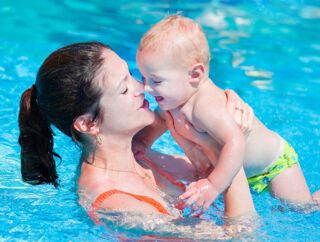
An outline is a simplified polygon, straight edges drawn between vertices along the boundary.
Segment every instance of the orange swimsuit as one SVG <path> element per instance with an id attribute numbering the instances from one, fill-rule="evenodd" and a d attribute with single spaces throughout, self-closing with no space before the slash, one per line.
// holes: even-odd
<path id="1" fill-rule="evenodd" d="M 89 212 L 90 217 L 97 223 L 99 223 L 99 219 L 95 214 L 96 210 L 98 210 L 103 202 L 109 197 L 116 194 L 122 194 L 127 195 L 133 197 L 138 200 L 141 201 L 145 202 L 157 209 L 157 211 L 161 213 L 166 215 L 170 215 L 170 214 L 165 207 L 154 199 L 150 197 L 142 195 L 138 195 L 131 193 L 115 189 L 113 189 L 108 191 L 104 192 L 97 197 L 93 203 L 90 211 Z"/>
<path id="2" fill-rule="evenodd" d="M 167 215 L 171 215 L 168 211 L 164 206 L 154 199 L 150 197 L 142 195 L 139 195 L 119 190 L 115 189 L 114 189 L 107 191 L 100 194 L 95 200 L 92 204 L 90 211 L 89 210 L 89 215 L 96 223 L 100 223 L 100 221 L 98 217 L 95 213 L 100 207 L 103 202 L 109 197 L 116 194 L 122 194 L 127 195 L 133 197 L 138 200 L 149 204 L 155 208 L 156 208 L 158 212 Z M 185 190 L 185 185 L 181 182 L 179 181 L 169 174 L 158 169 L 159 168 L 155 165 L 149 160 L 145 158 L 145 162 L 154 170 L 156 171 L 162 176 L 178 187 L 183 191 Z M 180 203 L 175 206 L 179 210 L 183 209 L 184 205 L 184 204 Z"/>

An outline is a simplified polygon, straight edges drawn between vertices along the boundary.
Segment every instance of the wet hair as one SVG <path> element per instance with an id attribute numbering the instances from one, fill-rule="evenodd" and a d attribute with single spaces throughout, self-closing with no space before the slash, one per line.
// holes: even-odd
<path id="1" fill-rule="evenodd" d="M 19 139 L 19 143 L 21 147 L 21 171 L 23 180 L 28 183 L 33 184 L 50 183 L 57 187 L 58 185 L 58 178 L 54 156 L 62 159 L 59 155 L 53 151 L 53 132 L 50 126 L 51 124 L 55 126 L 66 135 L 83 144 L 84 142 L 83 136 L 77 131 L 73 127 L 74 120 L 79 116 L 87 113 L 91 113 L 93 117 L 93 121 L 99 117 L 101 113 L 99 104 L 102 94 L 102 89 L 95 80 L 100 68 L 105 60 L 102 56 L 103 51 L 111 48 L 99 42 L 86 42 L 84 43 L 77 43 L 58 49 L 48 56 L 38 71 L 35 84 L 24 92 L 21 97 L 19 116 L 19 126 L 20 132 Z"/>
<path id="2" fill-rule="evenodd" d="M 177 14 L 174 15 L 170 15 L 154 25 L 146 32 L 140 41 L 138 49 L 138 52 L 157 52 L 169 51 L 173 58 L 179 58 L 189 65 L 193 65 L 196 62 L 202 62 L 207 68 L 210 60 L 210 51 L 206 36 L 200 25 L 191 19 Z"/>

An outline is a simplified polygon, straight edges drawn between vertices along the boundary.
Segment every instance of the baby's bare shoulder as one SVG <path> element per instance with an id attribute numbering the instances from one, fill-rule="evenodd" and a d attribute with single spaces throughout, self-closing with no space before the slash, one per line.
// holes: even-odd
<path id="1" fill-rule="evenodd" d="M 219 114 L 219 111 L 226 110 L 226 107 L 224 98 L 219 95 L 215 95 L 211 93 L 201 93 L 195 100 L 193 108 L 193 112 L 192 112 L 195 117 L 200 117 L 205 114 L 211 113 L 215 114 L 215 113 Z"/>

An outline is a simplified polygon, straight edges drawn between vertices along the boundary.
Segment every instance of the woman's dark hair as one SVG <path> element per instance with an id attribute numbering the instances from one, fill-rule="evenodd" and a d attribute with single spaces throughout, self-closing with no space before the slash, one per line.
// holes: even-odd
<path id="1" fill-rule="evenodd" d="M 110 49 L 109 47 L 98 42 L 86 42 L 73 44 L 59 49 L 52 53 L 43 63 L 38 72 L 35 84 L 23 93 L 20 101 L 19 124 L 20 132 L 19 139 L 19 143 L 21 147 L 21 171 L 23 180 L 31 184 L 52 183 L 56 188 L 58 185 L 58 178 L 54 156 L 61 158 L 53 150 L 53 132 L 50 126 L 52 124 L 65 134 L 82 143 L 81 135 L 73 127 L 74 120 L 79 116 L 89 112 L 93 114 L 94 119 L 100 116 L 100 109 L 99 104 L 102 94 L 102 89 L 94 80 L 98 73 L 104 61 L 102 54 L 104 49 Z"/>

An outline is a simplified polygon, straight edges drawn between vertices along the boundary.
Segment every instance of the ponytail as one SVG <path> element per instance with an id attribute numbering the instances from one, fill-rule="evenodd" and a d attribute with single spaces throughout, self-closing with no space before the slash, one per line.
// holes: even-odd
<path id="1" fill-rule="evenodd" d="M 58 178 L 54 156 L 55 156 L 61 159 L 61 157 L 53 151 L 53 132 L 49 124 L 39 109 L 36 99 L 36 89 L 33 84 L 32 87 L 28 89 L 22 94 L 20 103 L 19 122 L 20 135 L 19 136 L 19 143 L 21 147 L 21 172 L 23 180 L 28 183 L 35 185 L 43 183 L 50 183 L 57 187 L 58 185 Z"/>
<path id="2" fill-rule="evenodd" d="M 54 156 L 62 158 L 53 151 L 53 132 L 49 125 L 53 125 L 66 135 L 75 137 L 79 143 L 87 145 L 85 139 L 73 127 L 74 120 L 81 115 L 93 112 L 97 118 L 100 117 L 100 102 L 103 92 L 98 81 L 95 81 L 106 58 L 103 55 L 104 51 L 111 48 L 98 42 L 85 42 L 70 45 L 60 48 L 49 55 L 42 64 L 37 74 L 35 85 L 28 89 L 22 94 L 20 103 L 19 122 L 20 135 L 19 136 L 19 143 L 21 147 L 21 170 L 23 181 L 33 184 L 50 183 L 57 187 L 58 185 L 58 178 Z"/>

